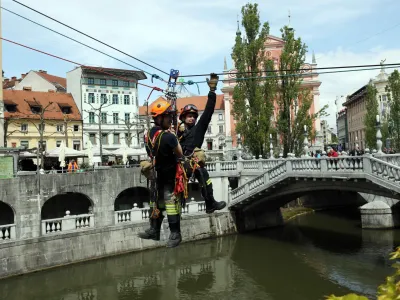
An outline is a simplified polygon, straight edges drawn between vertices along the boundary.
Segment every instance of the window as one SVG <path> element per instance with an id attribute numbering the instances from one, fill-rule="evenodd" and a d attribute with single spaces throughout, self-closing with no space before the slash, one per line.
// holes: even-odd
<path id="1" fill-rule="evenodd" d="M 139 103 L 138 96 L 136 96 L 136 106 L 139 106 Z"/>
<path id="2" fill-rule="evenodd" d="M 108 144 L 108 134 L 104 133 L 102 135 L 102 142 L 103 146 L 104 144 Z"/>
<path id="3" fill-rule="evenodd" d="M 101 104 L 106 104 L 107 102 L 107 95 L 105 94 L 101 94 Z"/>
<path id="4" fill-rule="evenodd" d="M 106 84 L 106 79 L 100 79 L 100 84 L 101 86 L 105 86 Z"/>
<path id="5" fill-rule="evenodd" d="M 118 133 L 114 133 L 113 138 L 113 143 L 116 144 L 120 144 L 120 134 Z"/>
<path id="6" fill-rule="evenodd" d="M 112 104 L 118 104 L 118 95 L 117 94 L 113 94 L 113 99 Z"/>
<path id="7" fill-rule="evenodd" d="M 95 123 L 95 116 L 94 112 L 89 112 L 89 123 L 91 124 Z"/>
<path id="8" fill-rule="evenodd" d="M 21 124 L 21 132 L 27 132 L 28 130 L 28 124 Z"/>
<path id="9" fill-rule="evenodd" d="M 79 131 L 79 125 L 73 125 L 73 131 L 75 132 Z"/>
<path id="10" fill-rule="evenodd" d="M 213 145 L 212 141 L 207 141 L 207 150 L 213 150 Z"/>
<path id="11" fill-rule="evenodd" d="M 223 114 L 221 113 L 218 114 L 218 119 L 219 121 L 223 121 Z"/>
<path id="12" fill-rule="evenodd" d="M 124 87 L 129 87 L 129 81 L 124 81 L 123 84 Z"/>
<path id="13" fill-rule="evenodd" d="M 106 124 L 107 122 L 107 113 L 103 112 L 101 114 L 101 122 L 102 124 Z"/>
<path id="14" fill-rule="evenodd" d="M 208 126 L 207 131 L 208 134 L 211 134 L 212 133 L 211 128 L 211 126 Z"/>
<path id="15" fill-rule="evenodd" d="M 125 113 L 125 122 L 129 122 L 130 120 L 130 113 Z"/>
<path id="16" fill-rule="evenodd" d="M 225 126 L 221 125 L 219 127 L 219 133 L 224 133 L 224 127 Z"/>
<path id="17" fill-rule="evenodd" d="M 117 113 L 113 113 L 113 122 L 114 124 L 118 124 L 119 123 L 119 119 L 118 121 L 119 117 L 119 114 Z"/>
<path id="18" fill-rule="evenodd" d="M 41 106 L 37 105 L 32 105 L 31 108 L 32 113 L 37 114 L 39 114 L 41 112 L 42 108 Z"/>
<path id="19" fill-rule="evenodd" d="M 63 132 L 63 125 L 57 125 L 56 127 L 56 131 L 59 132 Z"/>
<path id="20" fill-rule="evenodd" d="M 16 105 L 6 104 L 4 104 L 5 111 L 8 112 L 16 112 Z"/>
<path id="21" fill-rule="evenodd" d="M 56 147 L 60 147 L 61 143 L 61 141 L 56 141 Z"/>
<path id="22" fill-rule="evenodd" d="M 89 135 L 89 139 L 94 146 L 96 143 L 96 134 L 94 133 L 90 133 Z"/>
<path id="23" fill-rule="evenodd" d="M 94 78 L 88 78 L 88 85 L 94 85 Z"/>
<path id="24" fill-rule="evenodd" d="M 28 149 L 29 147 L 29 141 L 21 141 L 20 144 L 21 147 L 25 147 L 25 149 Z"/>
<path id="25" fill-rule="evenodd" d="M 130 99 L 129 95 L 124 95 L 124 103 L 125 105 L 129 105 L 130 103 Z"/>
<path id="26" fill-rule="evenodd" d="M 73 149 L 79 151 L 80 151 L 80 141 L 73 141 Z"/>
<path id="27" fill-rule="evenodd" d="M 44 132 L 45 130 L 45 124 L 40 124 L 38 125 L 38 129 L 40 132 Z"/>
<path id="28" fill-rule="evenodd" d="M 89 93 L 88 95 L 89 103 L 95 103 L 95 98 L 94 93 Z"/>
<path id="29" fill-rule="evenodd" d="M 71 107 L 62 107 L 61 110 L 63 114 L 71 114 Z"/>
<path id="30" fill-rule="evenodd" d="M 386 102 L 387 100 L 387 96 L 386 95 L 382 95 L 382 101 Z"/>
<path id="31" fill-rule="evenodd" d="M 112 80 L 112 86 L 117 87 L 118 85 L 118 80 Z"/>

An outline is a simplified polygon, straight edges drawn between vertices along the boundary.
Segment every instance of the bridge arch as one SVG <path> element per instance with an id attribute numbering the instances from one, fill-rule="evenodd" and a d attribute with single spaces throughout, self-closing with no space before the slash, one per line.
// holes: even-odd
<path id="1" fill-rule="evenodd" d="M 15 222 L 15 212 L 14 208 L 10 205 L 4 202 L 0 201 L 0 226 L 3 225 L 14 224 Z"/>
<path id="2" fill-rule="evenodd" d="M 86 195 L 81 193 L 73 192 L 68 192 L 66 193 L 58 194 L 49 198 L 43 205 L 41 209 L 41 218 L 42 220 L 58 218 L 64 217 L 66 215 L 66 211 L 70 211 L 70 215 L 76 215 L 92 213 L 94 206 L 94 202 Z"/>
<path id="3" fill-rule="evenodd" d="M 114 209 L 115 211 L 126 210 L 132 209 L 134 204 L 136 203 L 139 208 L 143 208 L 146 204 L 149 204 L 150 200 L 150 190 L 144 187 L 136 186 L 138 187 L 134 187 L 128 188 L 119 193 L 117 197 L 114 202 Z"/>

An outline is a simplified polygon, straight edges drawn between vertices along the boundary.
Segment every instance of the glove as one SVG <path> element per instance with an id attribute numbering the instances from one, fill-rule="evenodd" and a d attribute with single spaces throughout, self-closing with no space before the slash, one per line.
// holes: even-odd
<path id="1" fill-rule="evenodd" d="M 185 127 L 184 123 L 181 123 L 179 126 L 178 130 L 180 131 L 178 132 L 184 132 L 185 131 Z"/>
<path id="2" fill-rule="evenodd" d="M 217 86 L 219 78 L 215 73 L 211 73 L 210 75 L 210 79 L 207 78 L 206 80 L 209 87 L 210 87 L 210 91 L 214 91 L 213 92 L 217 89 Z"/>

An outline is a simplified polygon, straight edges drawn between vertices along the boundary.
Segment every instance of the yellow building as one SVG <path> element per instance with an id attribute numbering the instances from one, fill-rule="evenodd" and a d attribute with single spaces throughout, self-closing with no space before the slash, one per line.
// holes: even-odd
<path id="1" fill-rule="evenodd" d="M 22 90 L 4 90 L 4 101 L 5 137 L 7 147 L 18 147 L 23 146 L 27 149 L 37 147 L 38 143 L 43 135 L 43 146 L 45 150 L 50 151 L 60 145 L 62 141 L 70 148 L 78 150 L 82 150 L 82 118 L 71 94 L 48 92 L 37 92 Z"/>

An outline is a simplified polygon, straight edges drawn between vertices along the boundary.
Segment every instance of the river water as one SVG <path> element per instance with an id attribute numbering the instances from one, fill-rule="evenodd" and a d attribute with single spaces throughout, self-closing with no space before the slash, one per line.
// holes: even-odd
<path id="1" fill-rule="evenodd" d="M 375 299 L 376 289 L 393 270 L 388 255 L 400 242 L 399 230 L 360 230 L 360 215 L 338 211 L 331 211 L 299 216 L 283 227 L 242 235 L 231 236 L 185 244 L 173 249 L 163 248 L 83 263 L 12 278 L 0 281 L 0 299 L 13 300 L 37 299 L 44 300 L 80 300 L 183 299 L 282 299 L 286 300 L 323 299 L 325 295 L 336 294 L 337 296 L 352 292 L 359 293 Z"/>

